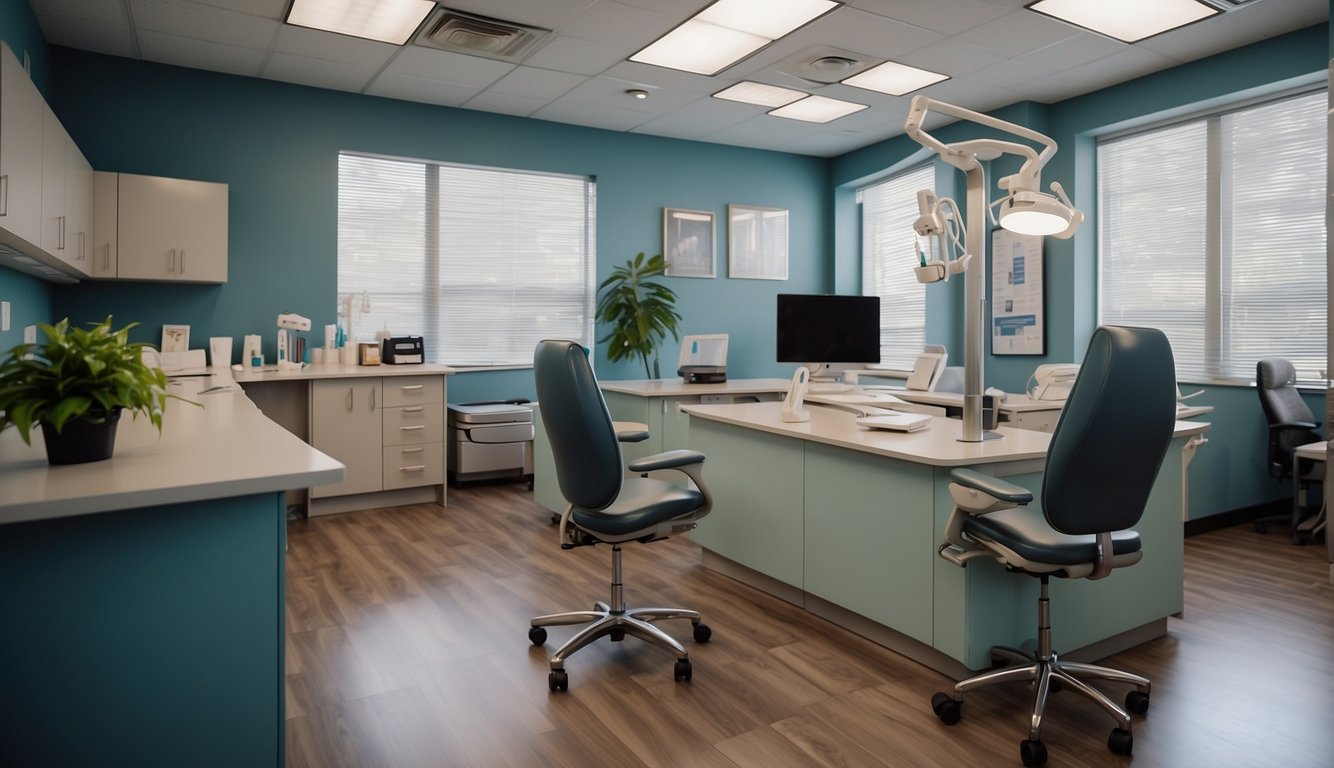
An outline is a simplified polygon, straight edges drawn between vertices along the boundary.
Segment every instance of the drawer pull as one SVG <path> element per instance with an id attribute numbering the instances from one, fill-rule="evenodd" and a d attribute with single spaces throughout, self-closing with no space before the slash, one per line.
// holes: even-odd
<path id="1" fill-rule="evenodd" d="M 424 385 L 419 384 L 417 385 L 404 385 L 399 388 L 404 391 L 409 391 L 422 390 L 424 387 Z"/>
<path id="2" fill-rule="evenodd" d="M 405 407 L 401 409 L 401 413 L 420 413 L 424 411 L 424 406 L 416 406 L 414 407 Z"/>
<path id="3" fill-rule="evenodd" d="M 409 448 L 401 449 L 401 454 L 407 454 L 424 453 L 424 447 L 416 447 L 414 448 Z"/>
<path id="4" fill-rule="evenodd" d="M 415 466 L 400 467 L 400 471 L 406 473 L 411 473 L 424 472 L 426 466 L 422 465 L 413 465 Z"/>
<path id="5" fill-rule="evenodd" d="M 406 431 L 412 431 L 423 430 L 425 427 L 425 425 L 413 425 L 409 426 L 401 426 L 399 430 Z"/>

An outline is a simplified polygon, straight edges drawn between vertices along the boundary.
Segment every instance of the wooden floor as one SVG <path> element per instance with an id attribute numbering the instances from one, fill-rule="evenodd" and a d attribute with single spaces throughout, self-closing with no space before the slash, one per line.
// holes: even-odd
<path id="1" fill-rule="evenodd" d="M 569 659 L 570 691 L 547 691 L 547 656 L 574 628 L 553 628 L 546 649 L 530 646 L 526 634 L 531 615 L 586 607 L 607 598 L 610 549 L 559 550 L 549 517 L 519 485 L 450 490 L 448 509 L 424 505 L 292 522 L 287 570 L 287 762 L 289 766 L 599 767 L 966 766 L 1018 765 L 1018 743 L 1028 729 L 1023 686 L 977 692 L 968 698 L 962 723 L 946 728 L 930 712 L 930 696 L 950 683 L 944 676 L 699 566 L 699 550 L 685 538 L 625 548 L 627 602 L 697 608 L 714 630 L 711 643 L 692 644 L 686 621 L 662 625 L 687 643 L 694 665 L 693 682 L 673 682 L 671 655 L 633 639 L 597 642 Z M 1106 660 L 1153 679 L 1152 709 L 1134 722 L 1134 766 L 1325 766 L 1334 761 L 1334 599 L 1322 547 L 1294 547 L 1283 530 L 1262 535 L 1242 526 L 1193 537 L 1186 542 L 1186 609 L 1165 637 Z M 1111 721 L 1088 702 L 1066 692 L 1053 697 L 1043 728 L 1051 766 L 1128 766 L 1133 760 L 1106 751 Z M 1060 646 L 1060 604 L 1053 606 L 1056 645 Z"/>

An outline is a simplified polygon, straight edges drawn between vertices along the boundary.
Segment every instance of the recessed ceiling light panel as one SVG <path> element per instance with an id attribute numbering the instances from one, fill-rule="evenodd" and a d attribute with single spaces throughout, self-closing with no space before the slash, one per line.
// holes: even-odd
<path id="1" fill-rule="evenodd" d="M 769 115 L 815 123 L 827 123 L 831 121 L 868 108 L 864 105 L 821 96 L 811 95 L 804 99 L 768 112 Z"/>
<path id="2" fill-rule="evenodd" d="M 712 95 L 716 98 L 769 107 L 780 107 L 791 103 L 808 95 L 804 92 L 750 81 L 743 81 Z"/>
<path id="3" fill-rule="evenodd" d="M 1100 0 L 1039 0 L 1028 5 L 1028 9 L 1128 43 L 1133 43 L 1220 13 L 1219 9 L 1196 0 L 1117 0 L 1111 3 Z"/>
<path id="4" fill-rule="evenodd" d="M 844 84 L 897 96 L 901 96 L 939 82 L 949 79 L 947 75 L 937 73 L 893 62 L 886 62 L 841 81 Z"/>
<path id="5" fill-rule="evenodd" d="M 285 22 L 291 24 L 399 45 L 403 45 L 426 17 L 437 5 L 433 0 L 381 0 L 369 3 L 364 0 L 293 0 Z"/>
<path id="6" fill-rule="evenodd" d="M 629 58 L 633 61 L 710 76 L 714 75 L 797 28 L 839 7 L 842 3 L 831 0 L 718 0 L 713 4 Z"/>

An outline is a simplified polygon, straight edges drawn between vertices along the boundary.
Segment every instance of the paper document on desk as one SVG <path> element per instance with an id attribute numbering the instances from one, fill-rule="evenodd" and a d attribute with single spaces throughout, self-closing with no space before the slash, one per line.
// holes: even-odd
<path id="1" fill-rule="evenodd" d="M 912 432 L 927 428 L 930 424 L 932 417 L 926 414 L 910 413 L 873 409 L 877 412 L 861 416 L 856 419 L 856 423 L 860 426 L 876 429 L 907 432 Z"/>

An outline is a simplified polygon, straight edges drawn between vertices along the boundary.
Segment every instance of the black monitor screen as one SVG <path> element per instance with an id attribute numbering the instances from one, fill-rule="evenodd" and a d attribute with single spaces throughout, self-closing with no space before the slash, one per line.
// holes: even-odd
<path id="1" fill-rule="evenodd" d="M 875 296 L 777 294 L 777 361 L 795 363 L 880 363 L 880 298 Z"/>

